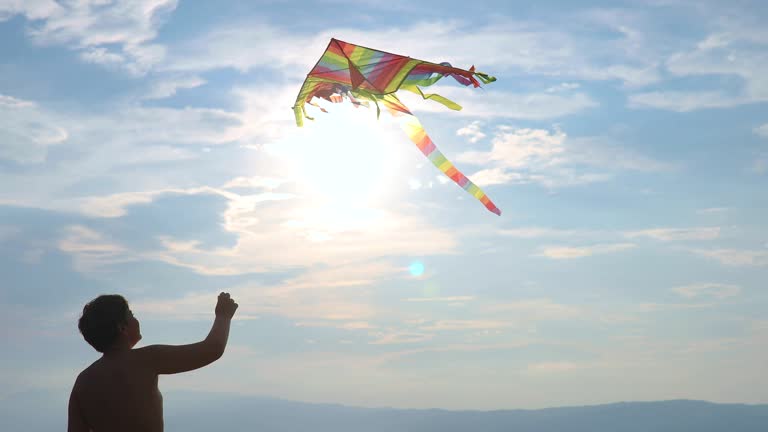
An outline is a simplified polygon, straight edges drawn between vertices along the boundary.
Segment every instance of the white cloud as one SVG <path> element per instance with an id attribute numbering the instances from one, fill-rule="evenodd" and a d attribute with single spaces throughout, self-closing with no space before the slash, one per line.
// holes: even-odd
<path id="1" fill-rule="evenodd" d="M 132 257 L 130 253 L 118 244 L 109 241 L 104 235 L 86 227 L 78 225 L 66 227 L 63 238 L 58 243 L 59 249 L 74 256 L 75 267 L 79 272 L 90 273 L 97 272 L 105 266 L 117 263 L 129 261 L 136 259 L 136 257 Z"/>
<path id="2" fill-rule="evenodd" d="M 629 96 L 629 106 L 633 108 L 656 108 L 679 112 L 686 112 L 708 108 L 728 108 L 749 102 L 749 99 L 740 96 L 718 91 L 702 91 L 698 92 L 690 91 L 653 91 L 655 92 L 637 93 Z"/>
<path id="3" fill-rule="evenodd" d="M 757 135 L 768 138 L 768 123 L 767 123 L 755 128 L 754 131 Z"/>
<path id="4" fill-rule="evenodd" d="M 690 310 L 711 308 L 717 306 L 717 304 L 712 302 L 706 303 L 645 303 L 639 304 L 639 310 L 643 312 L 656 312 L 671 311 Z"/>
<path id="5" fill-rule="evenodd" d="M 330 40 L 330 36 L 320 35 L 302 37 L 295 34 L 286 32 L 265 22 L 249 22 L 229 23 L 225 26 L 210 31 L 197 38 L 187 39 L 182 43 L 171 48 L 167 61 L 163 65 L 163 70 L 193 72 L 201 72 L 214 69 L 231 68 L 245 72 L 257 67 L 283 68 L 288 66 L 305 68 L 289 73 L 289 77 L 297 78 L 305 76 L 320 56 Z M 250 47 L 244 50 L 240 44 L 246 39 Z"/>
<path id="6" fill-rule="evenodd" d="M 10 103 L 7 98 L 0 101 L 0 134 L 7 135 L 0 142 L 0 156 L 21 162 L 38 163 L 45 159 L 49 146 L 66 142 L 69 147 L 80 152 L 82 156 L 70 166 L 89 166 L 77 175 L 92 171 L 94 165 L 110 166 L 194 158 L 195 154 L 186 149 L 179 149 L 179 145 L 213 145 L 230 143 L 242 138 L 243 123 L 239 115 L 217 109 L 195 108 L 176 109 L 155 107 L 151 108 L 132 107 L 101 115 L 83 115 L 68 113 L 63 114 L 41 109 L 31 103 L 15 100 Z M 67 124 L 67 130 L 58 125 Z"/>
<path id="7" fill-rule="evenodd" d="M 468 137 L 469 143 L 475 143 L 482 139 L 486 136 L 481 130 L 481 123 L 478 121 L 474 121 L 468 125 L 456 131 L 457 136 L 463 136 Z"/>
<path id="8" fill-rule="evenodd" d="M 518 326 L 516 323 L 509 321 L 481 319 L 470 319 L 466 320 L 439 320 L 421 327 L 422 330 L 429 331 L 451 331 L 499 329 Z"/>
<path id="9" fill-rule="evenodd" d="M 571 362 L 544 362 L 540 363 L 529 364 L 527 367 L 526 372 L 530 374 L 543 374 L 560 373 L 569 372 L 577 369 L 580 367 L 578 364 Z"/>
<path id="10" fill-rule="evenodd" d="M 581 87 L 578 83 L 569 83 L 565 82 L 559 84 L 555 86 L 550 87 L 546 89 L 546 92 L 551 93 L 567 91 L 574 90 Z"/>
<path id="11" fill-rule="evenodd" d="M 553 131 L 538 129 L 500 127 L 492 140 L 492 149 L 486 152 L 472 151 L 459 154 L 456 161 L 486 166 L 493 165 L 469 177 L 480 186 L 507 183 L 539 183 L 548 187 L 572 186 L 602 181 L 612 178 L 612 172 L 621 169 L 643 171 L 662 171 L 671 169 L 672 165 L 656 161 L 621 148 L 608 142 L 606 138 L 599 137 L 587 138 L 570 138 L 560 129 L 556 127 Z M 605 172 L 590 172 L 591 167 L 599 168 Z"/>
<path id="12" fill-rule="evenodd" d="M 368 331 L 378 327 L 370 322 L 380 314 L 370 298 L 370 287 L 383 279 L 390 278 L 400 270 L 385 261 L 348 264 L 337 264 L 324 269 L 314 268 L 299 276 L 274 284 L 243 283 L 226 289 L 239 304 L 238 315 L 253 318 L 266 315 L 280 316 L 297 321 L 295 326 L 332 327 L 352 331 Z M 135 309 L 145 315 L 191 319 L 209 319 L 216 296 L 215 292 L 190 293 L 180 298 L 134 302 Z M 385 334 L 376 332 L 380 339 Z"/>
<path id="13" fill-rule="evenodd" d="M 487 307 L 488 311 L 494 313 L 501 313 L 508 314 L 516 319 L 526 323 L 534 321 L 549 320 L 562 320 L 580 318 L 587 316 L 587 312 L 580 307 L 556 303 L 549 299 L 545 298 L 535 299 L 521 300 L 513 302 L 493 304 Z"/>
<path id="14" fill-rule="evenodd" d="M 77 206 L 83 214 L 94 217 L 111 218 L 124 216 L 128 207 L 139 204 L 148 204 L 164 196 L 173 195 L 219 195 L 226 198 L 233 199 L 241 198 L 240 195 L 232 194 L 225 191 L 209 187 L 201 187 L 188 189 L 172 188 L 138 192 L 125 192 L 108 195 L 80 198 L 76 199 Z M 251 196 L 251 203 L 259 202 L 259 199 L 267 200 L 272 199 L 280 199 L 280 197 L 270 194 L 261 194 L 263 195 Z"/>
<path id="15" fill-rule="evenodd" d="M 729 266 L 746 267 L 750 266 L 761 267 L 768 266 L 768 251 L 756 250 L 731 249 L 723 248 L 721 249 L 691 249 L 690 251 L 695 254 L 701 256 L 716 260 L 722 264 Z"/>
<path id="16" fill-rule="evenodd" d="M 519 168 L 525 166 L 554 164 L 553 159 L 565 151 L 563 143 L 566 137 L 565 133 L 558 129 L 551 133 L 547 130 L 535 129 L 518 129 L 510 131 L 502 131 L 495 136 L 492 142 L 493 146 L 491 152 L 466 152 L 459 155 L 456 161 L 481 165 L 491 162 L 499 164 L 503 168 Z"/>
<path id="17" fill-rule="evenodd" d="M 369 343 L 376 345 L 407 344 L 412 343 L 417 343 L 432 339 L 433 335 L 425 333 L 405 332 L 393 332 L 389 333 L 377 334 L 377 339 Z"/>
<path id="18" fill-rule="evenodd" d="M 694 284 L 676 287 L 672 289 L 675 292 L 685 298 L 708 297 L 712 297 L 719 300 L 739 295 L 741 291 L 741 287 L 737 285 L 716 283 L 697 283 L 699 284 Z"/>
<path id="19" fill-rule="evenodd" d="M 500 235 L 522 238 L 558 237 L 565 237 L 585 235 L 591 233 L 590 231 L 574 230 L 568 230 L 540 227 L 524 227 L 518 228 L 503 229 L 499 231 Z"/>
<path id="20" fill-rule="evenodd" d="M 248 188 L 252 188 L 270 190 L 274 190 L 289 180 L 272 177 L 252 176 L 254 177 L 238 177 L 231 180 L 222 186 L 223 189 Z"/>
<path id="21" fill-rule="evenodd" d="M 61 127 L 58 122 L 45 112 L 40 110 L 33 102 L 21 100 L 8 96 L 0 95 L 0 158 L 14 161 L 23 164 L 41 163 L 45 160 L 50 146 L 61 144 L 68 139 L 68 131 Z"/>
<path id="22" fill-rule="evenodd" d="M 739 80 L 739 86 L 733 90 L 709 89 L 682 91 L 658 91 L 637 93 L 629 96 L 629 106 L 634 107 L 649 107 L 684 112 L 708 108 L 726 108 L 744 104 L 768 101 L 768 79 L 762 71 L 768 69 L 768 59 L 764 54 L 768 46 L 768 33 L 762 27 L 752 26 L 737 20 L 720 20 L 716 23 L 721 27 L 702 41 L 693 49 L 680 51 L 669 57 L 666 63 L 667 70 L 677 77 L 716 76 L 732 77 Z"/>
<path id="23" fill-rule="evenodd" d="M 662 241 L 712 240 L 718 238 L 720 234 L 720 227 L 700 227 L 698 228 L 658 228 L 627 232 L 623 235 L 628 238 L 646 237 Z"/>
<path id="24" fill-rule="evenodd" d="M 728 207 L 709 207 L 711 208 L 706 208 L 698 210 L 697 211 L 698 214 L 717 214 L 726 212 L 730 210 Z"/>
<path id="25" fill-rule="evenodd" d="M 165 48 L 159 45 L 149 43 L 155 38 L 164 18 L 177 7 L 177 0 L 118 0 L 106 2 L 95 0 L 60 2 L 33 0 L 5 0 L 0 5 L 0 19 L 22 13 L 30 20 L 29 33 L 36 42 L 43 44 L 58 44 L 65 45 L 80 52 L 80 56 L 84 61 L 110 66 L 120 66 L 135 75 L 142 75 L 164 58 Z"/>
<path id="26" fill-rule="evenodd" d="M 166 77 L 153 83 L 150 88 L 144 96 L 144 99 L 164 99 L 175 95 L 179 90 L 196 88 L 206 84 L 206 81 L 200 77 L 195 75 L 186 76 Z"/>
<path id="27" fill-rule="evenodd" d="M 243 126 L 243 119 L 240 115 L 220 109 L 200 108 L 188 108 L 178 109 L 155 107 L 126 108 L 107 116 L 92 118 L 90 124 L 86 123 L 78 129 L 85 133 L 100 134 L 110 132 L 113 141 L 126 142 L 141 142 L 149 144 L 166 144 L 176 146 L 180 144 L 199 144 L 214 145 L 234 142 L 243 136 L 240 131 Z"/>
<path id="28" fill-rule="evenodd" d="M 589 246 L 550 246 L 542 247 L 538 255 L 553 259 L 571 259 L 587 257 L 595 255 L 619 252 L 631 249 L 637 246 L 631 243 L 615 243 L 613 244 L 601 244 Z"/>
<path id="29" fill-rule="evenodd" d="M 178 245 L 167 240 L 165 250 L 156 252 L 155 258 L 176 265 L 187 267 L 204 274 L 238 274 L 323 264 L 329 265 L 390 255 L 404 255 L 409 256 L 451 253 L 455 248 L 455 241 L 449 233 L 428 225 L 422 220 L 382 210 L 361 211 L 354 209 L 342 209 L 333 204 L 323 207 L 317 207 L 296 202 L 289 206 L 269 206 L 241 205 L 242 197 L 231 201 L 225 216 L 226 223 L 224 228 L 238 236 L 238 242 L 233 248 L 201 249 L 194 245 Z M 292 248 L 284 248 L 285 244 L 292 244 Z"/>
<path id="30" fill-rule="evenodd" d="M 411 302 L 429 302 L 446 303 L 463 302 L 475 300 L 475 296 L 447 296 L 443 297 L 426 297 L 408 298 L 404 301 Z"/>
<path id="31" fill-rule="evenodd" d="M 422 182 L 417 179 L 412 178 L 408 180 L 409 189 L 413 190 L 417 190 L 422 188 Z"/>
<path id="32" fill-rule="evenodd" d="M 519 119 L 532 120 L 553 119 L 568 116 L 598 106 L 598 103 L 585 93 L 551 93 L 543 92 L 521 93 L 511 93 L 499 90 L 480 92 L 467 89 L 460 86 L 449 86 L 447 84 L 430 87 L 430 92 L 440 94 L 458 103 L 464 108 L 459 112 L 451 111 L 451 115 L 474 117 Z M 406 93 L 398 96 L 413 112 L 447 112 L 445 107 L 428 100 L 424 100 L 419 96 Z"/>
<path id="33" fill-rule="evenodd" d="M 222 216 L 223 229 L 238 238 L 234 246 L 205 249 L 198 242 L 180 241 L 168 236 L 159 238 L 162 245 L 161 249 L 125 252 L 129 255 L 139 255 L 144 259 L 156 260 L 187 268 L 203 274 L 218 275 L 230 275 L 310 267 L 316 265 L 338 266 L 388 256 L 418 256 L 455 253 L 456 241 L 450 231 L 434 227 L 421 218 L 375 208 L 346 207 L 337 203 L 309 198 L 271 205 L 275 202 L 295 198 L 291 194 L 268 192 L 246 195 L 208 187 L 186 189 L 174 188 L 82 198 L 70 202 L 71 206 L 88 215 L 113 218 L 123 216 L 128 206 L 138 204 L 148 204 L 167 194 L 202 195 L 216 194 L 227 200 L 227 207 Z M 407 274 L 399 268 L 398 273 Z"/>
<path id="34" fill-rule="evenodd" d="M 0 107 L 11 108 L 31 108 L 37 106 L 33 102 L 19 99 L 14 97 L 0 94 Z"/>
<path id="35" fill-rule="evenodd" d="M 478 171 L 468 176 L 468 178 L 481 187 L 492 185 L 515 183 L 526 183 L 526 178 L 519 173 L 509 172 L 502 168 L 492 168 Z"/>
<path id="36" fill-rule="evenodd" d="M 643 85 L 659 80 L 655 60 L 647 61 L 648 53 L 626 51 L 627 40 L 631 38 L 637 40 L 640 33 L 623 32 L 622 37 L 609 39 L 586 36 L 584 31 L 569 32 L 567 26 L 572 25 L 581 30 L 585 26 L 601 31 L 615 26 L 616 21 L 582 21 L 573 25 L 570 21 L 561 23 L 566 29 L 556 30 L 550 21 L 538 23 L 503 19 L 479 28 L 456 21 L 436 21 L 418 22 L 406 27 L 354 29 L 350 28 L 332 28 L 310 36 L 297 36 L 263 22 L 240 22 L 210 31 L 204 35 L 173 48 L 165 68 L 171 70 L 200 71 L 221 68 L 232 68 L 243 71 L 258 67 L 283 68 L 294 65 L 297 71 L 291 78 L 300 79 L 320 55 L 331 37 L 362 45 L 430 61 L 447 61 L 459 67 L 467 67 L 482 60 L 477 69 L 492 74 L 507 70 L 541 75 L 592 80 L 619 80 L 628 85 Z M 567 98 L 549 98 L 547 102 L 529 101 L 513 111 L 518 115 L 525 116 L 525 107 L 534 109 L 543 102 L 554 108 L 554 100 L 567 101 Z M 250 49 L 245 51 L 238 48 L 242 40 L 248 40 Z M 555 95 L 545 92 L 535 98 Z M 589 100 L 581 96 L 583 105 Z M 419 44 L 413 45 L 412 40 L 420 40 Z M 403 52 L 403 47 L 408 47 L 408 52 Z"/>
<path id="37" fill-rule="evenodd" d="M 62 7 L 54 0 L 0 0 L 0 22 L 10 18 L 18 14 L 24 15 L 27 19 L 34 20 L 45 18 L 50 16 Z"/>
<path id="38" fill-rule="evenodd" d="M 749 171 L 753 173 L 758 175 L 762 175 L 768 172 L 768 155 L 764 156 L 761 155 L 754 159 L 749 167 Z"/>
<path id="39" fill-rule="evenodd" d="M 0 225 L 0 242 L 2 242 L 13 237 L 19 233 L 19 229 L 17 227 L 10 225 Z"/>
<path id="40" fill-rule="evenodd" d="M 616 170 L 624 170 L 644 172 L 662 172 L 671 171 L 677 168 L 677 164 L 659 161 L 635 152 L 629 148 L 624 147 L 617 143 L 619 139 L 601 136 L 570 138 L 565 141 L 567 152 L 567 162 L 571 164 L 580 164 Z"/>

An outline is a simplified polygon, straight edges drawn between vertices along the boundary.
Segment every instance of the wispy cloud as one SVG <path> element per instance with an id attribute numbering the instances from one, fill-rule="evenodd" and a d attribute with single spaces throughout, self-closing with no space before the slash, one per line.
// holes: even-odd
<path id="1" fill-rule="evenodd" d="M 629 98 L 629 106 L 634 107 L 649 107 L 684 112 L 708 108 L 726 108 L 744 104 L 768 101 L 768 80 L 765 75 L 758 72 L 768 68 L 768 60 L 763 54 L 768 45 L 768 34 L 762 27 L 749 24 L 742 19 L 717 20 L 719 27 L 694 47 L 671 55 L 666 62 L 667 69 L 675 76 L 681 77 L 710 76 L 727 76 L 736 78 L 741 82 L 737 89 L 730 91 L 714 88 L 698 90 L 664 90 L 632 94 Z"/>
<path id="2" fill-rule="evenodd" d="M 0 3 L 0 22 L 11 18 L 16 15 L 24 15 L 27 19 L 34 20 L 42 19 L 50 16 L 62 7 L 55 0 L 6 0 Z"/>
<path id="3" fill-rule="evenodd" d="M 762 175 L 768 173 L 768 154 L 763 155 L 759 155 L 754 159 L 749 167 L 749 171 L 753 173 L 758 175 Z"/>
<path id="4" fill-rule="evenodd" d="M 150 43 L 154 40 L 165 16 L 176 8 L 177 0 L 119 0 L 106 3 L 102 2 L 48 2 L 34 1 L 30 6 L 6 8 L 5 14 L 23 13 L 33 21 L 28 31 L 36 42 L 44 44 L 62 44 L 78 51 L 83 61 L 110 66 L 118 66 L 135 75 L 142 75 L 162 60 L 165 55 L 165 49 L 162 45 Z M 1 5 L 0 13 L 4 12 Z"/>
<path id="5" fill-rule="evenodd" d="M 587 257 L 595 255 L 614 253 L 628 250 L 637 247 L 632 243 L 615 243 L 611 244 L 600 244 L 588 246 L 550 246 L 542 247 L 537 255 L 553 259 L 571 259 Z"/>
<path id="6" fill-rule="evenodd" d="M 238 312 L 250 317 L 267 315 L 284 317 L 296 321 L 297 326 L 324 326 L 352 330 L 369 330 L 377 327 L 370 322 L 377 316 L 376 307 L 370 300 L 367 288 L 381 280 L 394 277 L 400 270 L 386 262 L 368 262 L 356 264 L 342 264 L 320 270 L 310 269 L 303 274 L 275 284 L 244 283 L 226 288 L 240 305 Z M 188 294 L 177 298 L 139 301 L 134 305 L 136 310 L 148 316 L 187 319 L 208 319 L 216 292 Z"/>
<path id="7" fill-rule="evenodd" d="M 59 249 L 72 255 L 75 260 L 75 266 L 80 272 L 89 273 L 97 272 L 107 266 L 113 264 L 135 260 L 137 257 L 132 257 L 121 245 L 110 241 L 102 234 L 86 227 L 77 225 L 68 227 L 65 230 L 64 237 L 60 240 L 58 245 Z"/>
<path id="8" fill-rule="evenodd" d="M 258 176 L 246 177 L 242 176 L 230 180 L 221 187 L 224 189 L 236 189 L 240 188 L 257 189 L 273 190 L 277 188 L 281 185 L 287 182 L 287 180 L 275 177 L 266 177 Z"/>
<path id="9" fill-rule="evenodd" d="M 369 343 L 376 345 L 383 345 L 404 344 L 417 343 L 432 339 L 433 335 L 426 333 L 395 332 L 394 332 L 389 333 L 384 333 L 378 334 L 376 339 Z"/>
<path id="10" fill-rule="evenodd" d="M 737 285 L 717 283 L 699 283 L 695 284 L 674 287 L 672 290 L 683 297 L 687 298 L 708 297 L 712 297 L 719 300 L 739 295 L 741 292 L 741 287 Z"/>
<path id="11" fill-rule="evenodd" d="M 610 143 L 608 139 L 602 137 L 582 138 L 569 138 L 564 131 L 557 127 L 553 130 L 522 128 L 499 127 L 492 141 L 492 149 L 486 152 L 474 151 L 462 153 L 457 158 L 458 162 L 494 166 L 478 172 L 471 177 L 478 185 L 485 185 L 507 183 L 540 183 L 548 187 L 559 187 L 585 184 L 607 180 L 618 170 L 650 171 L 665 171 L 673 168 L 672 164 L 664 163 L 639 155 Z"/>
<path id="12" fill-rule="evenodd" d="M 768 266 L 768 251 L 758 250 L 729 249 L 724 248 L 719 249 L 690 249 L 691 252 L 697 255 L 715 260 L 727 266 L 748 267 L 752 266 L 757 267 L 763 267 Z"/>
<path id="13" fill-rule="evenodd" d="M 512 93 L 501 90 L 496 90 L 492 92 L 471 92 L 466 89 L 455 86 L 433 86 L 434 91 L 457 102 L 464 108 L 460 111 L 450 113 L 455 116 L 531 120 L 557 119 L 578 113 L 592 108 L 596 108 L 599 104 L 591 97 L 584 92 L 568 93 L 564 92 L 550 93 L 545 91 L 525 93 Z M 443 113 L 447 110 L 441 105 L 426 101 L 415 95 L 404 94 L 401 98 L 414 112 L 432 112 Z"/>
<path id="14" fill-rule="evenodd" d="M 459 136 L 463 136 L 467 137 L 470 143 L 475 143 L 484 138 L 487 135 L 481 131 L 481 124 L 479 121 L 475 121 L 464 127 L 457 130 L 456 134 Z"/>
<path id="15" fill-rule="evenodd" d="M 708 309 L 717 306 L 717 303 L 711 302 L 704 303 L 642 303 L 638 305 L 638 309 L 643 312 L 654 312 L 677 311 L 685 310 Z"/>
<path id="16" fill-rule="evenodd" d="M 530 374 L 553 374 L 564 373 L 576 370 L 581 367 L 577 363 L 569 362 L 544 362 L 538 363 L 529 364 L 526 369 L 526 372 Z"/>
<path id="17" fill-rule="evenodd" d="M 768 123 L 767 123 L 755 128 L 754 131 L 757 135 L 768 138 Z"/>
<path id="18" fill-rule="evenodd" d="M 500 230 L 499 234 L 506 236 L 521 238 L 531 238 L 554 237 L 567 237 L 588 235 L 596 233 L 594 231 L 561 229 L 542 227 L 522 227 L 520 228 L 509 228 Z"/>
<path id="19" fill-rule="evenodd" d="M 411 302 L 420 302 L 453 303 L 457 303 L 471 301 L 476 298 L 473 296 L 444 296 L 442 297 L 414 297 L 405 299 L 404 301 Z"/>
<path id="20" fill-rule="evenodd" d="M 687 112 L 701 109 L 712 108 L 726 108 L 735 106 L 749 102 L 750 99 L 724 92 L 714 91 L 703 91 L 699 92 L 683 91 L 657 91 L 651 92 L 633 94 L 629 96 L 629 106 L 633 108 L 649 108 L 662 109 L 680 112 Z"/>
<path id="21" fill-rule="evenodd" d="M 421 327 L 424 331 L 454 331 L 477 330 L 499 329 L 517 326 L 517 323 L 510 321 L 479 319 L 472 319 L 470 320 L 439 320 Z"/>
<path id="22" fill-rule="evenodd" d="M 199 87 L 206 84 L 207 80 L 195 75 L 182 75 L 178 76 L 165 77 L 152 83 L 143 98 L 146 99 L 154 100 L 167 98 L 175 95 L 180 90 L 191 89 Z"/>
<path id="23" fill-rule="evenodd" d="M 563 320 L 581 318 L 589 315 L 582 307 L 557 303 L 548 298 L 540 298 L 536 299 L 530 299 L 511 302 L 492 304 L 487 307 L 488 311 L 494 313 L 501 313 L 508 314 L 521 322 L 527 322 L 553 320 Z"/>
<path id="24" fill-rule="evenodd" d="M 665 242 L 676 241 L 695 241 L 712 240 L 718 238 L 720 234 L 720 227 L 699 227 L 697 228 L 657 228 L 626 232 L 624 237 L 631 238 L 646 237 Z"/>
<path id="25" fill-rule="evenodd" d="M 43 162 L 47 156 L 49 147 L 65 142 L 69 136 L 68 131 L 62 126 L 63 122 L 58 121 L 48 114 L 38 108 L 34 102 L 20 99 L 0 94 L 0 160 L 4 159 L 23 164 L 31 164 Z"/>
<path id="26" fill-rule="evenodd" d="M 362 30 L 354 28 L 329 28 L 308 36 L 285 32 L 267 23 L 242 22 L 215 29 L 180 46 L 173 47 L 171 56 L 165 67 L 172 70 L 197 71 L 221 68 L 232 68 L 244 71 L 257 67 L 284 67 L 290 65 L 309 69 L 331 37 L 392 52 L 402 52 L 402 47 L 409 47 L 407 55 L 432 61 L 448 61 L 458 66 L 466 66 L 484 58 L 481 70 L 489 72 L 496 70 L 514 70 L 550 76 L 592 80 L 619 80 L 632 85 L 646 84 L 659 80 L 655 62 L 646 60 L 647 53 L 631 52 L 621 49 L 631 37 L 637 41 L 639 33 L 626 31 L 617 39 L 594 38 L 582 33 L 554 29 L 550 22 L 535 22 L 504 19 L 485 26 L 477 27 L 457 20 L 445 21 L 424 21 L 401 27 L 381 27 Z M 580 20 L 578 25 L 590 27 L 598 31 L 616 27 L 618 17 L 613 20 Z M 249 40 L 252 48 L 246 52 L 236 49 L 241 40 Z M 550 101 L 558 100 L 552 92 L 543 92 L 535 98 L 551 96 Z M 535 100 L 523 103 L 530 108 L 540 103 Z M 521 115 L 526 115 L 522 108 L 515 111 Z M 413 45 L 412 40 L 421 40 L 421 44 Z M 564 26 L 572 25 L 570 21 L 562 21 Z M 572 85 L 561 90 L 574 90 Z M 625 23 L 624 29 L 630 28 L 630 24 Z M 295 78 L 302 77 L 299 71 Z"/>
<path id="27" fill-rule="evenodd" d="M 698 210 L 697 211 L 698 214 L 715 214 L 724 213 L 730 210 L 728 207 L 708 207 L 710 208 L 705 208 Z"/>

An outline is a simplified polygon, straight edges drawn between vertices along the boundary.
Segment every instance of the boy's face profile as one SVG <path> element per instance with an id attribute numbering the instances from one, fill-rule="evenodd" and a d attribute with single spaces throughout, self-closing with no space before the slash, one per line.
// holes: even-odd
<path id="1" fill-rule="evenodd" d="M 121 337 L 125 339 L 129 344 L 130 347 L 132 347 L 141 340 L 142 336 L 140 330 L 140 323 L 135 317 L 130 309 L 128 309 L 125 324 L 121 325 L 120 329 Z"/>

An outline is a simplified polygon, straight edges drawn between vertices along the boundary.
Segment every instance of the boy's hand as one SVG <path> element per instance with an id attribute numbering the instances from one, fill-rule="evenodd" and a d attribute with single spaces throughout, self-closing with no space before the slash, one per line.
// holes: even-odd
<path id="1" fill-rule="evenodd" d="M 217 317 L 222 317 L 230 319 L 232 318 L 235 312 L 239 305 L 231 298 L 229 293 L 222 292 L 218 297 L 217 306 L 216 304 L 215 313 Z"/>

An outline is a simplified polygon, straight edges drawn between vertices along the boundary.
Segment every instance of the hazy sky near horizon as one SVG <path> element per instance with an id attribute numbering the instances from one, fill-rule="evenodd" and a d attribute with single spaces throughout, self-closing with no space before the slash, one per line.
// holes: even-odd
<path id="1" fill-rule="evenodd" d="M 0 357 L 0 400 L 28 391 L 47 391 L 65 398 L 77 373 L 99 356 L 77 333 L 76 321 L 84 303 L 101 293 L 123 293 L 142 325 L 143 344 L 195 342 L 207 334 L 217 293 L 228 290 L 240 305 L 226 355 L 215 365 L 194 373 L 161 378 L 161 390 L 211 391 L 353 405 L 490 409 L 581 405 L 625 400 L 702 399 L 719 402 L 768 403 L 768 32 L 768 5 L 761 1 L 478 1 L 350 1 L 0 0 L 0 319 L 3 353 Z M 433 89 L 465 106 L 461 112 L 404 96 L 444 154 L 482 187 L 504 213 L 498 218 L 440 174 L 386 115 L 338 104 L 298 129 L 290 108 L 303 80 L 332 37 L 417 58 L 477 69 L 499 78 L 479 91 L 446 82 Z"/>

